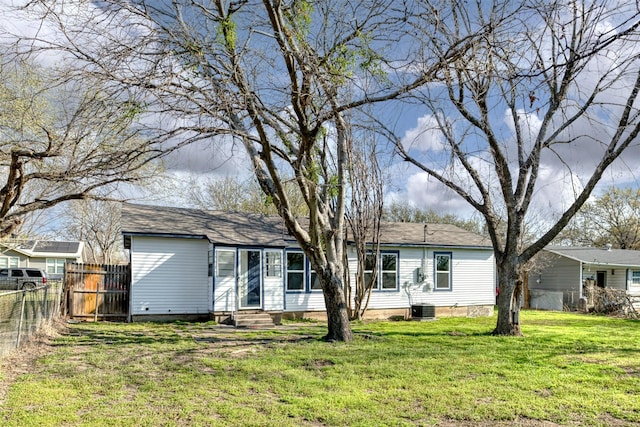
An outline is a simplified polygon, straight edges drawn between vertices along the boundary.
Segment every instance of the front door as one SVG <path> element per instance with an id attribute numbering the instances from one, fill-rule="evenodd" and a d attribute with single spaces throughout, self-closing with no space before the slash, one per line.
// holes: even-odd
<path id="1" fill-rule="evenodd" d="M 262 292 L 261 285 L 261 252 L 256 250 L 240 250 L 239 265 L 239 308 L 243 309 L 260 308 Z"/>

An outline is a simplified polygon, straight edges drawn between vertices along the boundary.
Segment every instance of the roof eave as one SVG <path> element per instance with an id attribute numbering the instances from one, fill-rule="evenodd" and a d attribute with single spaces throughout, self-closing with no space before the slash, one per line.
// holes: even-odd
<path id="1" fill-rule="evenodd" d="M 465 249 L 472 249 L 493 250 L 493 247 L 489 245 L 465 245 L 447 244 L 425 243 L 409 243 L 405 242 L 401 243 L 387 242 L 381 242 L 379 246 L 395 246 L 402 247 L 425 248 L 430 248 Z M 348 244 L 352 245 L 354 242 L 349 240 Z M 373 244 L 368 242 L 367 245 L 371 245 Z"/>
<path id="2" fill-rule="evenodd" d="M 123 236 L 148 237 L 157 237 L 176 238 L 199 239 L 204 239 L 209 240 L 208 236 L 200 234 L 192 234 L 170 233 L 164 233 L 142 232 L 137 232 L 121 231 Z"/>
<path id="3" fill-rule="evenodd" d="M 615 267 L 626 268 L 635 267 L 640 268 L 640 264 L 626 263 L 625 264 L 601 262 L 596 260 L 587 260 L 583 259 L 573 256 L 567 254 L 556 250 L 550 249 L 544 249 L 547 251 L 559 256 L 584 264 L 604 266 L 611 267 Z"/>

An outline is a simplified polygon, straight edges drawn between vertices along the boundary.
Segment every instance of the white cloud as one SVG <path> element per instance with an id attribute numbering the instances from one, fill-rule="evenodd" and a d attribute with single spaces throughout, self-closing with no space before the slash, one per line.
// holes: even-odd
<path id="1" fill-rule="evenodd" d="M 407 180 L 407 199 L 416 207 L 441 213 L 453 213 L 464 217 L 472 212 L 472 208 L 464 200 L 440 183 L 423 172 L 420 172 L 409 176 Z"/>
<path id="2" fill-rule="evenodd" d="M 427 114 L 418 118 L 418 119 L 415 127 L 406 131 L 404 136 L 402 139 L 402 145 L 407 150 L 415 149 L 421 151 L 440 151 L 444 149 L 444 137 L 440 129 L 437 117 Z"/>

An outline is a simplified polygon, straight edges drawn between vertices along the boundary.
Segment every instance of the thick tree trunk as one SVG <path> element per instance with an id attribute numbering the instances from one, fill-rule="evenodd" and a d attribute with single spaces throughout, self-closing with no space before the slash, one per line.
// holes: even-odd
<path id="1" fill-rule="evenodd" d="M 328 328 L 328 332 L 324 339 L 328 341 L 343 341 L 347 342 L 353 340 L 353 334 L 350 326 L 349 313 L 345 298 L 341 276 L 327 272 L 328 277 L 323 278 L 326 280 L 323 282 L 325 305 L 327 314 Z"/>
<path id="2" fill-rule="evenodd" d="M 497 325 L 493 332 L 494 335 L 508 335 L 521 336 L 520 323 L 520 304 L 521 300 L 522 286 L 518 284 L 518 269 L 516 257 L 505 257 L 505 259 L 497 265 L 499 294 L 498 299 L 498 314 Z"/>

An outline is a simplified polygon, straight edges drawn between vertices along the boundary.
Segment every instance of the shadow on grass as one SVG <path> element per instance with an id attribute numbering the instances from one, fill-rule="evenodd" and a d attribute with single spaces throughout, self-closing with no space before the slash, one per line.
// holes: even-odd
<path id="1" fill-rule="evenodd" d="M 213 344 L 226 348 L 230 347 L 263 346 L 279 343 L 288 343 L 322 341 L 323 327 L 315 331 L 308 327 L 303 327 L 298 330 L 289 328 L 262 330 L 238 329 L 216 325 L 202 326 L 196 323 L 189 325 L 182 323 L 142 324 L 135 325 L 135 330 L 130 330 L 132 324 L 105 323 L 97 324 L 72 324 L 52 346 L 98 346 L 102 345 L 115 346 L 182 346 L 189 343 L 196 343 Z"/>

